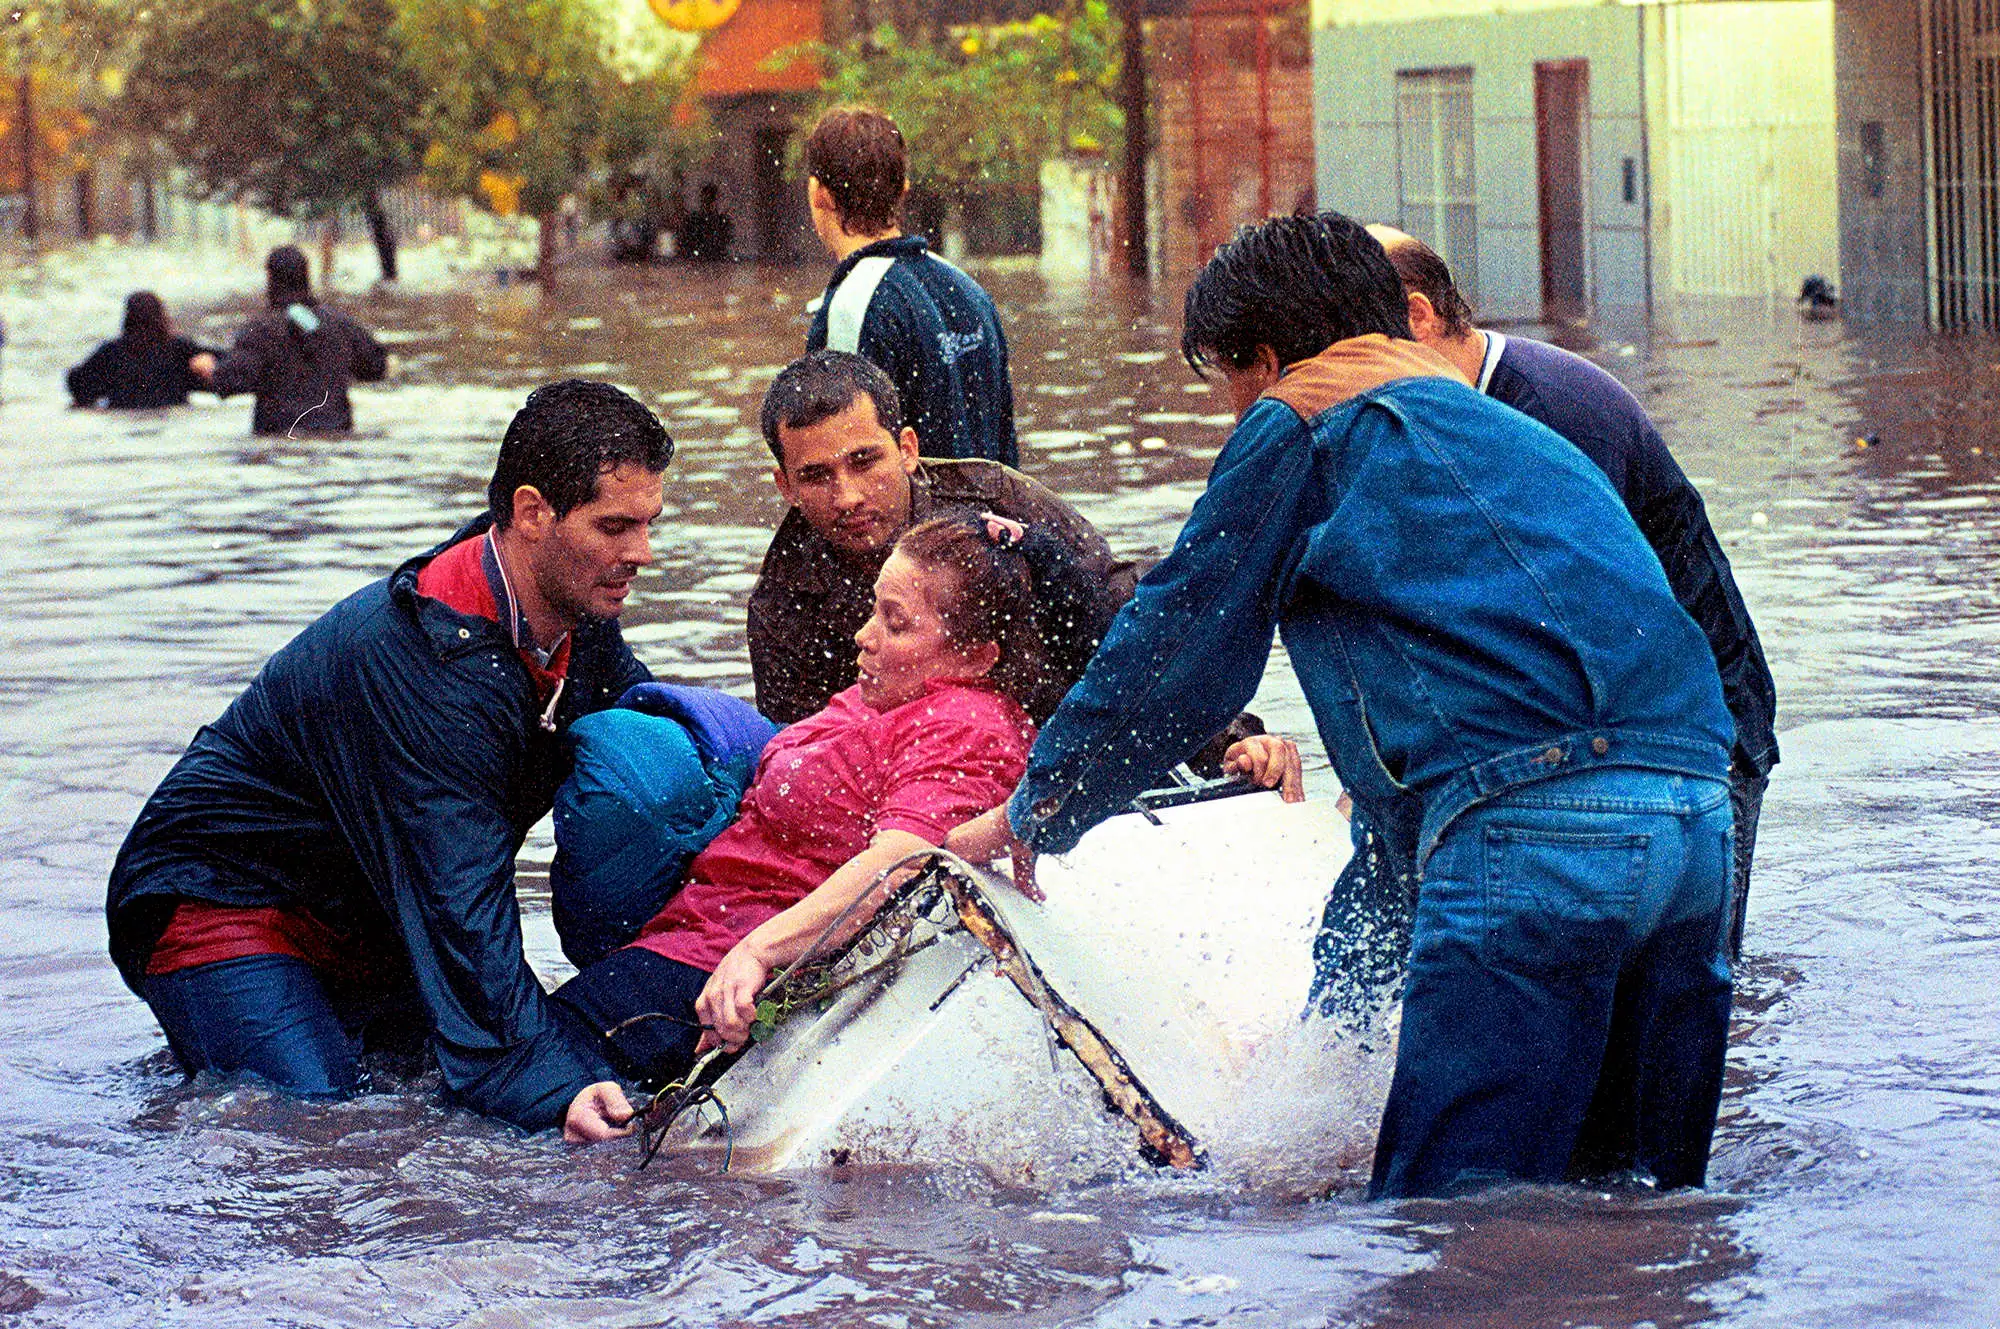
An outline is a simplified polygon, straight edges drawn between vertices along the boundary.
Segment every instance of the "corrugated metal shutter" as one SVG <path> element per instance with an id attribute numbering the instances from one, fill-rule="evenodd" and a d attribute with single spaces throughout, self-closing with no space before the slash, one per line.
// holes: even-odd
<path id="1" fill-rule="evenodd" d="M 1838 282 L 1838 220 L 1831 0 L 1757 0 L 1746 2 L 1671 6 L 1666 10 L 1668 283 L 1675 294 L 1790 298 L 1806 274 L 1818 273 Z"/>
<path id="2" fill-rule="evenodd" d="M 1476 309 L 1478 301 L 1472 71 L 1469 67 L 1398 72 L 1396 76 L 1396 120 L 1400 200 L 1399 227 L 1435 250 L 1449 264 L 1457 288 Z"/>

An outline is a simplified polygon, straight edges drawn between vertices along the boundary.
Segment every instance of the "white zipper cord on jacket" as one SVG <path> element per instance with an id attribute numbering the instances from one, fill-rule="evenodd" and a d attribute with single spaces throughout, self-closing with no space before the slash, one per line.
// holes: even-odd
<path id="1" fill-rule="evenodd" d="M 504 563 L 499 553 L 490 528 L 486 537 L 507 601 L 506 609 L 511 639 L 517 651 L 522 649 L 520 634 L 521 613 Z M 557 675 L 554 689 L 548 703 L 539 720 L 540 729 L 553 734 L 557 728 L 554 716 L 566 683 L 566 677 Z"/>

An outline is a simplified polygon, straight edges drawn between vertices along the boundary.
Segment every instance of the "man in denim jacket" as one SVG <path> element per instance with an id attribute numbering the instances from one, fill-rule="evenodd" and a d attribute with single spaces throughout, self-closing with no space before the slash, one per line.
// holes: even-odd
<path id="1" fill-rule="evenodd" d="M 1347 217 L 1275 218 L 1240 232 L 1201 272 L 1187 294 L 1183 354 L 1222 368 L 1241 416 L 1170 556 L 1144 577 L 1084 676 L 1043 730 L 1005 818 L 1020 847 L 1062 853 L 1249 701 L 1280 631 L 1343 786 L 1421 881 L 1396 1068 L 1375 1155 L 1374 1195 L 1440 1194 L 1499 1179 L 1547 1181 L 1633 1169 L 1669 1187 L 1702 1183 L 1719 1098 L 1729 1014 L 1730 722 L 1711 653 L 1604 474 L 1549 429 L 1476 393 L 1445 359 L 1411 340 L 1402 286 L 1378 243 Z"/>

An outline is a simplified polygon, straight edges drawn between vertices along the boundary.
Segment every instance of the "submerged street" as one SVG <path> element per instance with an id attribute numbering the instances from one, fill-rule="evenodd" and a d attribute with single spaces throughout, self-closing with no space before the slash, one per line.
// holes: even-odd
<path id="1" fill-rule="evenodd" d="M 60 374 L 111 332 L 128 289 L 157 288 L 185 333 L 221 345 L 255 304 L 256 264 L 227 253 L 136 249 L 62 252 L 0 280 L 0 1021 L 0 1319 L 27 1325 L 802 1325 L 1981 1325 L 2000 1319 L 2000 1210 L 1989 1197 L 2000 1162 L 2000 951 L 1991 882 L 2000 858 L 2000 536 L 2000 348 L 1988 339 L 1866 336 L 1776 310 L 1680 316 L 1645 329 L 1562 336 L 1632 387 L 1705 497 L 1777 677 L 1782 756 L 1764 809 L 1723 1115 L 1707 1192 L 1656 1197 L 1520 1188 L 1464 1201 L 1369 1205 L 1360 1198 L 1386 1060 L 1304 1038 L 1205 1175 L 1167 1176 L 1077 1150 L 1029 1179 L 943 1162 L 760 1178 L 717 1175 L 712 1159 L 669 1159 L 639 1175 L 632 1146 L 580 1151 L 442 1106 L 426 1086 L 328 1107 L 181 1079 L 153 1019 L 105 957 L 103 881 L 137 808 L 199 726 L 216 716 L 268 656 L 330 603 L 443 538 L 481 507 L 497 439 L 531 387 L 562 376 L 607 378 L 653 404 L 676 441 L 653 570 L 634 586 L 625 635 L 659 677 L 749 692 L 743 604 L 781 509 L 755 414 L 766 384 L 798 351 L 822 267 L 570 268 L 552 292 L 426 268 L 403 291 L 365 293 L 357 254 L 330 296 L 379 332 L 395 357 L 388 382 L 355 390 L 356 434 L 330 439 L 253 439 L 246 399 L 119 415 L 69 410 Z M 1011 338 L 1023 467 L 1087 513 L 1120 553 L 1150 561 L 1169 548 L 1231 423 L 1225 393 L 1197 382 L 1178 358 L 1181 283 L 1048 285 L 1028 267 L 981 269 Z M 1275 730 L 1313 732 L 1280 650 L 1254 707 Z M 522 880 L 532 959 L 546 980 L 563 974 L 540 876 Z M 1312 742 L 1308 788 L 1330 796 L 1331 776 Z"/>

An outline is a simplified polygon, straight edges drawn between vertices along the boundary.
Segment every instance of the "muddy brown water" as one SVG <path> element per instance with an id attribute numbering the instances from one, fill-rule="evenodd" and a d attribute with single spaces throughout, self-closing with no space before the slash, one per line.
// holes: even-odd
<path id="1" fill-rule="evenodd" d="M 0 380 L 0 1322 L 30 1325 L 1465 1325 L 1987 1325 L 2000 1321 L 2000 1040 L 1996 881 L 2000 876 L 1999 542 L 2000 345 L 1981 339 L 1870 338 L 1777 315 L 1715 317 L 1582 344 L 1637 391 L 1706 495 L 1779 678 L 1784 759 L 1767 804 L 1726 1104 L 1708 1192 L 1660 1197 L 1530 1188 L 1448 1203 L 1367 1205 L 1351 1177 L 1186 1179 L 1129 1170 L 1032 1186 L 998 1183 L 974 1167 L 869 1168 L 751 1179 L 685 1160 L 636 1175 L 627 1147 L 579 1152 L 444 1108 L 423 1084 L 333 1107 L 300 1105 L 249 1087 L 182 1082 L 145 1007 L 121 987 L 104 953 L 101 884 L 138 804 L 188 740 L 300 625 L 477 510 L 498 435 L 529 387 L 559 375 L 605 376 L 655 402 L 677 441 L 656 571 L 641 579 L 627 616 L 633 645 L 662 676 L 746 689 L 742 607 L 778 508 L 754 414 L 765 383 L 797 349 L 817 270 L 575 272 L 555 294 L 476 283 L 345 301 L 394 343 L 395 381 L 356 393 L 360 433 L 330 442 L 250 439 L 245 401 L 115 417 L 66 410 L 58 373 L 110 330 L 125 288 L 167 283 L 184 324 L 219 340 L 248 306 L 180 254 L 75 256 L 0 277 L 10 333 Z M 1200 390 L 1176 359 L 1177 291 L 1048 286 L 1028 272 L 989 273 L 1011 333 L 1026 467 L 1090 512 L 1115 545 L 1143 557 L 1165 551 L 1228 425 L 1221 392 Z M 1258 705 L 1282 725 L 1306 721 L 1280 659 Z M 527 881 L 531 959 L 557 972 L 544 897 Z"/>

